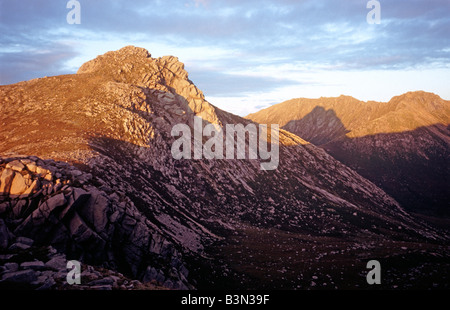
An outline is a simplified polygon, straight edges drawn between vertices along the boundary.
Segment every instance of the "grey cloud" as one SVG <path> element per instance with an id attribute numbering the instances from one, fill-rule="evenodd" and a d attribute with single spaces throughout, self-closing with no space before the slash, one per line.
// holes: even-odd
<path id="1" fill-rule="evenodd" d="M 2 69 L 0 76 L 0 84 L 10 84 L 34 78 L 72 73 L 64 70 L 64 63 L 78 54 L 69 46 L 61 44 L 55 44 L 53 45 L 41 46 L 44 48 L 38 49 L 32 49 L 34 48 L 25 49 L 19 52 L 8 52 L 0 53 L 0 62 Z"/>
<path id="2" fill-rule="evenodd" d="M 248 76 L 233 74 L 228 74 L 215 71 L 209 71 L 190 71 L 190 79 L 204 92 L 206 96 L 217 96 L 236 97 L 262 91 L 270 91 L 284 86 L 295 85 L 300 85 L 301 82 L 287 79 L 277 79 L 268 77 Z"/>
<path id="3" fill-rule="evenodd" d="M 287 63 L 299 60 L 338 67 L 342 69 L 394 69 L 440 63 L 443 67 L 450 60 L 449 49 L 450 17 L 450 4 L 449 0 L 409 1 L 394 0 L 382 1 L 382 24 L 374 27 L 366 23 L 366 0 L 335 1 L 331 0 L 218 0 L 204 1 L 205 5 L 196 6 L 193 0 L 177 1 L 112 1 L 106 0 L 86 1 L 80 0 L 82 7 L 82 25 L 77 25 L 78 29 L 125 38 L 140 33 L 142 40 L 176 43 L 185 46 L 210 46 L 241 51 L 245 56 L 274 65 L 281 59 Z M 66 1 L 23 0 L 17 1 L 0 0 L 0 42 L 3 48 L 22 46 L 22 50 L 41 46 L 43 42 L 59 42 L 62 38 L 54 34 L 56 29 L 68 27 L 65 19 L 68 11 L 65 6 Z M 19 58 L 9 64 L 3 63 L 11 59 L 12 55 L 2 55 L 0 61 L 3 68 L 15 71 L 23 71 L 30 66 L 30 62 L 23 62 L 23 69 Z M 351 35 L 367 31 L 369 39 L 361 42 L 351 40 Z M 263 87 L 271 84 L 263 79 L 248 84 Z M 58 60 L 52 69 L 55 73 L 62 69 L 63 60 Z M 335 33 L 328 33 L 323 25 L 337 26 Z M 40 69 L 36 63 L 34 73 L 46 71 L 43 61 Z M 223 67 L 229 66 L 228 60 L 223 60 Z M 70 52 L 60 54 L 70 58 Z M 247 62 L 248 67 L 258 64 Z M 19 69 L 12 70 L 14 63 Z M 246 89 L 235 89 L 240 93 Z"/>

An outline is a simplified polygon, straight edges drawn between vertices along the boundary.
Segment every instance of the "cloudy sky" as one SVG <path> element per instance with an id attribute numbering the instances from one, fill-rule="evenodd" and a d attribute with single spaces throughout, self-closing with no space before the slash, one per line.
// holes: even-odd
<path id="1" fill-rule="evenodd" d="M 209 101 L 223 109 L 242 116 L 272 104 L 293 98 L 350 95 L 362 100 L 388 101 L 392 97 L 408 91 L 421 90 L 433 92 L 450 101 L 450 0 L 381 0 L 381 24 L 369 24 L 366 18 L 371 9 L 367 8 L 368 0 L 161 0 L 150 1 L 79 0 L 81 7 L 81 24 L 68 25 L 66 17 L 70 10 L 66 8 L 68 0 L 0 0 L 0 84 L 9 84 L 38 77 L 74 73 L 85 62 L 110 50 L 116 50 L 128 44 L 146 48 L 155 57 L 174 55 L 184 62 L 190 78 L 204 93 Z"/>

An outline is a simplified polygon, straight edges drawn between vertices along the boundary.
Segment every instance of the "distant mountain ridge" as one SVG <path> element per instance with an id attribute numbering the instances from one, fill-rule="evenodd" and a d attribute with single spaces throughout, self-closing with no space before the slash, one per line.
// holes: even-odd
<path id="1" fill-rule="evenodd" d="M 256 122 L 279 122 L 281 127 L 328 151 L 332 155 L 378 185 L 399 201 L 407 210 L 434 215 L 450 215 L 450 208 L 448 201 L 450 146 L 450 102 L 442 99 L 437 95 L 421 91 L 416 91 L 394 97 L 388 102 L 362 102 L 354 98 L 346 96 L 335 98 L 305 99 L 293 99 L 246 116 Z"/>

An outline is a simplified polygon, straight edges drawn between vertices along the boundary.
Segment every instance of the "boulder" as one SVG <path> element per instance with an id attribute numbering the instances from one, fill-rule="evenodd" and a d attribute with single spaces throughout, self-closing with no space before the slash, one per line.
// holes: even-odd
<path id="1" fill-rule="evenodd" d="M 17 243 L 12 244 L 9 248 L 10 251 L 17 250 L 25 250 L 30 248 L 32 246 L 25 244 L 19 243 L 15 242 Z"/>
<path id="2" fill-rule="evenodd" d="M 150 253 L 160 254 L 162 250 L 163 245 L 165 240 L 160 234 L 154 234 L 153 236 L 152 234 L 152 239 L 150 243 L 149 250 Z"/>
<path id="3" fill-rule="evenodd" d="M 26 165 L 33 163 L 33 160 L 25 158 L 26 159 L 20 159 L 20 161 L 23 165 L 27 166 Z"/>
<path id="4" fill-rule="evenodd" d="M 15 172 L 14 174 L 14 170 L 6 168 L 8 169 L 4 169 L 0 177 L 0 195 L 4 194 L 8 194 L 10 191 L 11 184 L 13 180 Z"/>
<path id="5" fill-rule="evenodd" d="M 156 269 L 154 267 L 148 266 L 142 280 L 144 282 L 142 283 L 152 282 L 150 281 L 156 280 L 158 273 Z"/>
<path id="6" fill-rule="evenodd" d="M 189 274 L 189 272 L 187 268 L 183 265 L 181 265 L 181 267 L 179 269 L 180 274 L 183 275 L 184 278 L 187 278 Z"/>
<path id="7" fill-rule="evenodd" d="M 92 286 L 105 285 L 113 285 L 114 281 L 115 282 L 113 278 L 109 277 L 105 277 L 105 278 L 94 280 L 88 283 L 88 285 Z"/>
<path id="8" fill-rule="evenodd" d="M 59 270 L 66 270 L 67 264 L 67 260 L 65 256 L 66 255 L 57 255 L 53 257 L 50 260 L 45 263 L 45 267 L 58 271 Z"/>
<path id="9" fill-rule="evenodd" d="M 22 215 L 24 211 L 25 210 L 28 203 L 27 204 L 27 200 L 21 199 L 23 200 L 20 200 L 13 206 L 12 211 L 14 218 L 17 219 L 21 218 Z"/>
<path id="10" fill-rule="evenodd" d="M 21 283 L 30 283 L 37 280 L 37 275 L 35 271 L 34 270 L 28 269 L 29 270 L 24 270 L 13 272 L 8 272 L 3 275 L 1 280 L 2 282 Z"/>
<path id="11" fill-rule="evenodd" d="M 40 166 L 37 166 L 36 169 L 36 173 L 40 175 L 41 177 L 45 177 L 47 174 L 51 173 L 50 171 Z"/>
<path id="12" fill-rule="evenodd" d="M 56 281 L 51 277 L 40 276 L 34 284 L 40 284 L 42 285 L 35 289 L 38 290 L 48 290 L 52 288 L 56 285 Z"/>
<path id="13" fill-rule="evenodd" d="M 165 280 L 165 276 L 163 271 L 161 270 L 160 270 L 157 275 L 155 279 L 157 282 L 162 284 L 162 282 L 163 284 Z"/>
<path id="14" fill-rule="evenodd" d="M 27 189 L 23 192 L 24 193 L 21 195 L 26 197 L 34 193 L 39 189 L 40 185 L 39 179 L 35 179 Z"/>
<path id="15" fill-rule="evenodd" d="M 173 289 L 174 287 L 174 286 L 173 282 L 169 279 L 165 281 L 163 285 L 164 286 L 168 288 Z"/>
<path id="16" fill-rule="evenodd" d="M 76 212 L 73 217 L 72 217 L 69 225 L 69 229 L 71 236 L 72 237 L 78 242 L 84 241 L 85 240 L 89 237 L 91 233 L 90 230 L 79 215 Z"/>
<path id="17" fill-rule="evenodd" d="M 10 196 L 19 196 L 27 190 L 27 187 L 25 178 L 19 173 L 15 173 L 15 175 L 11 185 L 10 191 Z"/>
<path id="18" fill-rule="evenodd" d="M 118 210 L 115 211 L 110 215 L 109 220 L 111 223 L 116 223 L 119 218 L 121 214 L 122 213 Z M 0 213 L 1 215 L 1 210 Z"/>
<path id="19" fill-rule="evenodd" d="M 36 171 L 31 171 L 39 175 L 39 177 L 40 177 L 48 181 L 53 181 L 53 175 L 49 168 L 47 169 L 39 165 L 34 168 L 32 165 L 30 170 L 29 168 L 30 172 L 31 170 L 32 169 Z"/>
<path id="20" fill-rule="evenodd" d="M 41 261 L 32 261 L 30 262 L 24 262 L 20 264 L 20 268 L 23 269 L 41 270 L 44 270 L 45 268 L 45 266 L 43 262 Z"/>
<path id="21" fill-rule="evenodd" d="M 26 166 L 29 171 L 33 173 L 36 173 L 37 171 L 37 166 L 35 162 L 29 162 L 31 163 L 27 163 Z"/>
<path id="22" fill-rule="evenodd" d="M 0 249 L 7 249 L 9 244 L 10 238 L 10 234 L 8 229 L 3 219 L 0 219 Z"/>
<path id="23" fill-rule="evenodd" d="M 42 218 L 43 220 L 47 219 L 52 212 L 59 207 L 61 207 L 65 205 L 67 201 L 63 193 L 60 193 L 50 198 L 45 202 L 40 205 L 37 210 L 33 212 L 33 218 L 35 219 Z"/>
<path id="24" fill-rule="evenodd" d="M 110 204 L 109 199 L 99 193 L 92 193 L 89 200 L 82 204 L 77 208 L 77 211 L 83 219 L 91 225 L 91 227 L 94 227 L 96 231 L 101 234 L 105 230 L 108 220 L 107 212 L 109 208 Z"/>
<path id="25" fill-rule="evenodd" d="M 91 195 L 86 191 L 80 188 L 73 188 L 73 197 L 76 202 L 78 200 L 85 195 L 89 196 L 87 197 L 88 199 Z M 86 198 L 86 197 L 81 200 L 80 199 L 80 203 L 84 203 Z"/>
<path id="26" fill-rule="evenodd" d="M 5 272 L 14 272 L 18 271 L 19 267 L 19 265 L 17 263 L 13 262 L 9 262 L 4 264 Z"/>
<path id="27" fill-rule="evenodd" d="M 3 202 L 5 203 L 0 203 L 0 215 L 8 211 L 9 211 L 10 207 L 10 203 L 8 202 Z"/>
<path id="28" fill-rule="evenodd" d="M 127 214 L 126 213 L 122 219 L 121 226 L 125 232 L 130 233 L 133 231 L 135 226 L 137 222 L 136 219 L 131 216 Z"/>
<path id="29" fill-rule="evenodd" d="M 18 236 L 20 237 L 17 237 L 15 241 L 19 243 L 20 243 L 31 246 L 34 244 L 34 240 L 26 237 Z"/>
<path id="30" fill-rule="evenodd" d="M 21 172 L 25 167 L 19 160 L 15 160 L 10 162 L 6 165 L 6 168 L 8 168 L 18 172 Z"/>
<path id="31" fill-rule="evenodd" d="M 148 228 L 149 227 L 144 224 L 145 223 L 141 221 L 137 222 L 130 236 L 129 237 L 130 242 L 134 245 L 138 247 L 143 249 L 147 247 L 149 243 L 149 238 L 150 233 Z"/>

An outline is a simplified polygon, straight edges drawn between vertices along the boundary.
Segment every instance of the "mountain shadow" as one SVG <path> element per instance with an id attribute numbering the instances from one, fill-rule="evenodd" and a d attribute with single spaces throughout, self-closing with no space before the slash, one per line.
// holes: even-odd
<path id="1" fill-rule="evenodd" d="M 324 149 L 331 155 L 377 185 L 398 201 L 406 210 L 426 215 L 450 217 L 450 207 L 448 201 L 448 193 L 450 172 L 448 163 L 450 158 L 448 145 L 449 127 L 439 124 L 417 128 L 413 130 L 395 133 L 383 133 L 358 137 L 347 137 L 350 132 L 336 114 L 334 110 L 317 106 L 302 119 L 289 121 L 283 128 Z"/>
<path id="2" fill-rule="evenodd" d="M 333 109 L 326 110 L 324 107 L 317 106 L 303 118 L 298 120 L 291 120 L 281 128 L 294 133 L 302 133 L 299 136 L 317 146 L 323 145 L 343 136 L 350 132 L 338 117 Z"/>

